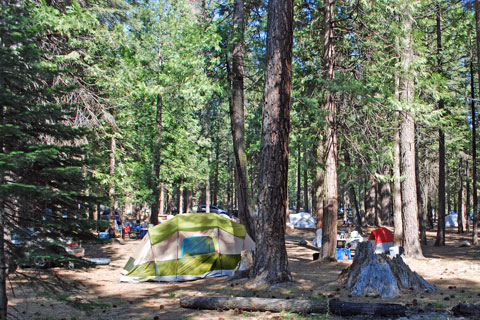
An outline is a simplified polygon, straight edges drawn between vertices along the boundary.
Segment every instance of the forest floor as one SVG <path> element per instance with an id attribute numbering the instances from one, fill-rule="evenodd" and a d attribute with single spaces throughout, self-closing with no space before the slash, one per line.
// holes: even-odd
<path id="1" fill-rule="evenodd" d="M 251 288 L 246 280 L 227 282 L 225 277 L 177 283 L 159 283 L 151 282 L 135 284 L 119 282 L 122 268 L 140 240 L 114 240 L 110 244 L 86 246 L 86 257 L 107 257 L 111 259 L 111 264 L 85 270 L 69 270 L 57 268 L 43 270 L 23 269 L 19 271 L 31 276 L 38 275 L 47 281 L 57 277 L 65 282 L 66 286 L 56 285 L 58 292 L 52 293 L 17 276 L 11 277 L 9 283 L 9 314 L 11 319 L 151 319 L 274 319 L 341 319 L 341 317 L 329 315 L 299 316 L 291 313 L 247 312 L 239 313 L 232 310 L 215 311 L 184 309 L 179 304 L 179 298 L 183 296 L 237 296 L 250 297 L 310 299 L 335 298 L 346 301 L 385 303 L 400 303 L 425 312 L 423 315 L 409 318 L 422 319 L 452 319 L 452 315 L 447 311 L 459 303 L 480 303 L 480 247 L 460 247 L 462 241 L 471 241 L 471 233 L 459 235 L 455 229 L 447 229 L 447 242 L 445 247 L 433 247 L 435 232 L 428 232 L 428 246 L 423 247 L 425 259 L 419 260 L 407 259 L 406 263 L 414 270 L 437 288 L 436 292 L 406 292 L 394 299 L 387 299 L 368 297 L 352 297 L 342 284 L 337 282 L 337 278 L 342 270 L 350 265 L 352 261 L 346 260 L 335 263 L 322 263 L 312 259 L 315 247 L 311 246 L 314 230 L 287 229 L 287 249 L 289 257 L 289 267 L 293 276 L 294 282 L 271 289 L 261 290 Z M 307 239 L 307 245 L 300 245 L 300 239 Z"/>

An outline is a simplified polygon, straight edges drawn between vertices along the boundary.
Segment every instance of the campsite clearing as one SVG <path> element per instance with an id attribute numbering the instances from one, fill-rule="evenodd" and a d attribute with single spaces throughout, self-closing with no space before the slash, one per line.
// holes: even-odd
<path id="1" fill-rule="evenodd" d="M 418 293 L 404 292 L 395 300 L 372 297 L 359 297 L 351 296 L 348 291 L 335 281 L 342 270 L 352 262 L 347 260 L 336 263 L 322 263 L 312 260 L 312 256 L 315 251 L 311 244 L 314 234 L 313 230 L 294 230 L 287 228 L 287 244 L 290 269 L 293 275 L 295 282 L 272 289 L 262 290 L 250 288 L 243 279 L 228 283 L 224 277 L 174 283 L 147 282 L 134 284 L 120 282 L 121 270 L 140 240 L 128 239 L 100 246 L 86 246 L 86 257 L 109 257 L 112 263 L 87 270 L 67 270 L 56 268 L 47 270 L 24 269 L 20 271 L 28 274 L 38 272 L 47 280 L 54 274 L 67 282 L 69 288 L 56 294 L 49 293 L 37 287 L 33 287 L 17 277 L 11 279 L 15 295 L 9 298 L 9 311 L 19 319 L 182 319 L 290 319 L 301 318 L 291 313 L 247 312 L 240 310 L 195 310 L 180 308 L 179 299 L 183 296 L 228 296 L 297 299 L 317 299 L 336 298 L 346 301 L 384 303 L 399 303 L 434 314 L 438 319 L 444 319 L 449 315 L 443 312 L 460 303 L 478 303 L 480 299 L 480 247 L 460 247 L 461 241 L 470 240 L 471 234 L 457 235 L 454 229 L 447 229 L 447 247 L 433 247 L 434 233 L 429 233 L 429 246 L 423 248 L 426 260 L 406 260 L 408 266 L 438 288 L 434 293 Z M 307 245 L 299 245 L 301 239 L 307 239 Z M 341 319 L 330 315 L 329 319 Z"/>

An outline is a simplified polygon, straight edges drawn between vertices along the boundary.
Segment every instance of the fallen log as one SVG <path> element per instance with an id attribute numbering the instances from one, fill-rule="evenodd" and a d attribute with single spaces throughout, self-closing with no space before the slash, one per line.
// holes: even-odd
<path id="1" fill-rule="evenodd" d="M 455 316 L 461 316 L 479 319 L 480 317 L 480 305 L 468 304 L 459 304 L 452 308 L 452 312 L 453 312 Z"/>
<path id="2" fill-rule="evenodd" d="M 261 311 L 280 312 L 284 311 L 302 314 L 319 313 L 330 313 L 343 316 L 363 315 L 384 316 L 405 316 L 407 309 L 405 306 L 397 304 L 364 303 L 344 302 L 337 300 L 321 300 L 279 299 L 258 298 L 236 297 L 194 297 L 186 296 L 180 298 L 180 305 L 185 308 L 196 309 L 222 310 L 237 309 L 247 311 Z"/>

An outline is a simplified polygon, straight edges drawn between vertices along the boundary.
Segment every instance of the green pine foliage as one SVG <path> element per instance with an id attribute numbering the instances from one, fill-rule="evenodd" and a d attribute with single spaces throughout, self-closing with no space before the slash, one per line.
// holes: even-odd
<path id="1" fill-rule="evenodd" d="M 2 7 L 2 22 L 0 26 L 0 108 L 0 166 L 1 174 L 0 195 L 3 217 L 3 226 L 11 236 L 17 234 L 26 228 L 30 230 L 28 243 L 38 249 L 46 246 L 40 242 L 48 239 L 49 246 L 46 254 L 54 254 L 66 261 L 70 258 L 64 250 L 58 251 L 68 236 L 79 240 L 91 237 L 93 225 L 84 220 L 89 201 L 85 191 L 89 186 L 85 178 L 85 147 L 82 142 L 87 131 L 71 125 L 75 107 L 58 99 L 71 88 L 57 85 L 56 80 L 60 73 L 54 61 L 45 49 L 47 44 L 44 37 L 48 32 L 38 15 L 44 8 L 28 2 L 19 1 Z M 25 248 L 24 243 L 19 246 L 8 245 L 8 252 L 16 258 L 21 258 Z"/>

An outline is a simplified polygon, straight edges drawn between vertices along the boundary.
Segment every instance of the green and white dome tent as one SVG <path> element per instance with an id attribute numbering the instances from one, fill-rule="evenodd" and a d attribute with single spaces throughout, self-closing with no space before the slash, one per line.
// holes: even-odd
<path id="1" fill-rule="evenodd" d="M 212 213 L 194 213 L 192 214 L 178 215 L 163 223 L 149 229 L 134 253 L 129 259 L 122 272 L 121 281 L 128 282 L 159 281 L 185 281 L 208 277 L 223 276 L 231 275 L 241 258 L 241 250 L 255 249 L 255 244 L 245 230 L 245 226 Z"/>

